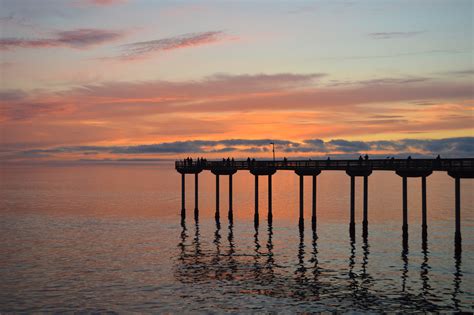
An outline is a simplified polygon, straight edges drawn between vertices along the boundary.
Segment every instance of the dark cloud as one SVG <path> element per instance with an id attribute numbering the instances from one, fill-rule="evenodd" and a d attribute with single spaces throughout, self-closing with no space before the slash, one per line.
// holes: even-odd
<path id="1" fill-rule="evenodd" d="M 370 146 L 368 143 L 360 141 L 350 141 L 339 139 L 335 139 L 337 140 L 332 140 L 326 143 L 326 146 L 335 151 L 348 153 L 349 152 L 355 152 L 368 151 L 370 150 Z"/>
<path id="2" fill-rule="evenodd" d="M 400 38 L 404 38 L 413 37 L 422 33 L 424 33 L 421 31 L 412 31 L 408 32 L 376 32 L 367 34 L 372 38 L 375 39 L 387 39 Z"/>
<path id="3" fill-rule="evenodd" d="M 15 89 L 16 90 L 0 90 L 0 101 L 16 101 L 24 99 L 29 95 L 25 92 L 24 91 Z"/>
<path id="4" fill-rule="evenodd" d="M 92 46 L 101 44 L 119 39 L 126 34 L 122 31 L 116 31 L 97 29 L 75 29 L 77 30 L 63 31 L 59 31 L 54 33 L 52 38 L 34 39 L 12 38 L 0 38 L 0 50 L 6 50 L 20 48 L 46 48 L 57 47 L 86 48 Z"/>
<path id="5" fill-rule="evenodd" d="M 320 139 L 308 139 L 298 142 L 287 140 L 281 140 L 275 141 L 277 152 L 294 153 L 333 154 L 347 156 L 355 156 L 369 151 L 382 157 L 386 154 L 402 156 L 409 154 L 416 156 L 435 156 L 439 154 L 445 157 L 471 157 L 474 152 L 474 137 L 461 137 L 459 138 L 433 139 L 414 139 L 367 141 L 352 141 L 341 139 L 335 139 L 326 142 Z M 40 157 L 58 155 L 68 153 L 79 153 L 85 155 L 91 155 L 99 153 L 109 153 L 121 155 L 144 154 L 200 154 L 223 153 L 257 153 L 270 152 L 269 139 L 229 139 L 225 140 L 198 140 L 167 142 L 157 144 L 128 146 L 72 146 L 20 151 L 24 157 Z"/>
<path id="6" fill-rule="evenodd" d="M 151 53 L 165 51 L 204 45 L 221 41 L 229 38 L 223 31 L 208 31 L 210 32 L 190 33 L 172 37 L 159 39 L 157 40 L 147 41 L 132 43 L 121 46 L 123 50 L 122 58 L 129 59 L 133 59 L 147 55 Z"/>

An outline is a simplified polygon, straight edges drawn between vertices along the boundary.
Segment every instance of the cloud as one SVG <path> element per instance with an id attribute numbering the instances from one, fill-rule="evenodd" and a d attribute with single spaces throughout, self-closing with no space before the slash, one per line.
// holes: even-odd
<path id="1" fill-rule="evenodd" d="M 460 77 L 467 76 L 473 76 L 474 74 L 474 69 L 464 69 L 466 70 L 461 70 L 449 71 L 438 73 L 440 74 L 452 76 L 462 76 Z"/>
<path id="2" fill-rule="evenodd" d="M 326 143 L 326 146 L 330 149 L 334 151 L 347 153 L 354 152 L 369 151 L 370 149 L 370 144 L 362 141 L 350 141 L 339 139 L 335 139 L 337 140 L 332 140 Z"/>
<path id="3" fill-rule="evenodd" d="M 269 152 L 269 141 L 274 141 L 278 152 L 294 154 L 311 154 L 315 156 L 340 155 L 349 156 L 357 156 L 363 153 L 368 153 L 381 156 L 389 155 L 402 156 L 409 154 L 420 156 L 434 157 L 439 154 L 445 157 L 471 157 L 474 152 L 474 137 L 460 137 L 458 138 L 430 139 L 409 139 L 369 141 L 354 141 L 339 139 L 324 141 L 320 139 L 307 139 L 300 142 L 288 140 L 254 139 L 195 140 L 158 143 L 145 145 L 123 146 L 75 146 L 57 147 L 46 149 L 25 150 L 20 152 L 20 156 L 31 157 L 57 156 L 63 154 L 78 153 L 84 155 L 93 155 L 103 153 L 109 153 L 117 156 L 128 155 L 147 155 L 194 154 L 233 153 L 241 156 L 245 153 L 256 153 Z"/>
<path id="4" fill-rule="evenodd" d="M 324 85 L 325 74 L 317 73 L 303 74 L 281 73 L 277 74 L 244 74 L 240 75 L 218 74 L 197 80 L 181 81 L 106 82 L 101 84 L 91 84 L 62 91 L 36 91 L 0 90 L 0 119 L 5 136 L 0 141 L 1 145 L 16 143 L 35 143 L 29 148 L 104 143 L 148 143 L 158 139 L 162 141 L 172 141 L 180 139 L 230 139 L 237 136 L 244 139 L 258 137 L 264 139 L 344 139 L 358 137 L 363 139 L 377 134 L 391 138 L 414 137 L 440 137 L 447 132 L 451 135 L 470 135 L 469 131 L 472 127 L 473 91 L 471 83 L 460 80 L 446 81 L 421 78 L 382 78 L 348 83 L 336 86 Z M 286 152 L 312 152 L 310 143 L 295 142 L 281 147 Z M 335 142 L 332 147 L 319 143 L 320 150 L 333 150 L 348 151 L 347 145 Z M 238 143 L 221 143 L 221 147 L 238 147 Z M 262 143 L 248 144 L 245 148 L 259 147 Z M 422 106 L 412 105 L 420 102 L 429 104 Z"/>
<path id="5" fill-rule="evenodd" d="M 0 50 L 7 50 L 21 48 L 40 48 L 63 47 L 67 47 L 79 49 L 102 44 L 120 39 L 126 34 L 122 31 L 116 31 L 97 29 L 75 29 L 77 30 L 63 31 L 59 31 L 54 33 L 52 38 L 34 39 L 10 38 L 0 38 Z"/>
<path id="6" fill-rule="evenodd" d="M 387 39 L 406 38 L 413 37 L 420 34 L 425 32 L 419 31 L 412 31 L 408 32 L 376 32 L 367 34 L 372 38 L 375 39 Z"/>
<path id="7" fill-rule="evenodd" d="M 179 49 L 192 47 L 206 45 L 231 39 L 235 39 L 228 36 L 222 31 L 208 31 L 210 32 L 190 33 L 173 37 L 165 38 L 149 41 L 137 42 L 124 45 L 121 46 L 123 52 L 120 58 L 129 59 L 134 59 L 141 58 L 150 54 L 159 52 Z"/>
<path id="8" fill-rule="evenodd" d="M 91 4 L 101 6 L 107 6 L 119 4 L 123 3 L 127 0 L 85 0 L 85 2 Z"/>

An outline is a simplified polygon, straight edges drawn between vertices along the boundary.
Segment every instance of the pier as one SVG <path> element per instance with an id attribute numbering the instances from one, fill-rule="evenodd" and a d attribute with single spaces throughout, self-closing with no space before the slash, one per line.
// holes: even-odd
<path id="1" fill-rule="evenodd" d="M 195 175 L 195 218 L 198 218 L 198 175 L 203 171 L 211 171 L 216 177 L 216 208 L 215 217 L 218 221 L 220 217 L 219 188 L 219 176 L 229 176 L 229 203 L 228 218 L 231 223 L 233 218 L 232 193 L 232 176 L 239 171 L 249 171 L 255 178 L 254 186 L 255 200 L 254 224 L 258 227 L 259 221 L 259 177 L 268 176 L 268 221 L 272 222 L 272 176 L 278 171 L 293 171 L 299 178 L 299 226 L 304 227 L 304 176 L 312 176 L 312 210 L 311 221 L 313 229 L 316 229 L 317 216 L 316 212 L 317 176 L 323 171 L 345 171 L 350 178 L 350 214 L 349 231 L 352 238 L 355 232 L 355 177 L 363 177 L 363 235 L 367 236 L 369 217 L 368 208 L 368 178 L 375 171 L 392 171 L 402 178 L 402 206 L 403 216 L 402 229 L 405 241 L 408 234 L 408 197 L 407 178 L 421 178 L 422 208 L 422 238 L 426 239 L 428 224 L 427 216 L 426 179 L 434 172 L 447 172 L 454 180 L 455 208 L 455 237 L 456 243 L 461 242 L 461 179 L 474 178 L 474 158 L 454 159 L 393 159 L 325 160 L 244 160 L 224 160 L 218 161 L 196 160 L 180 160 L 175 162 L 175 167 L 182 177 L 182 204 L 181 215 L 184 220 L 186 215 L 185 204 L 185 174 Z"/>

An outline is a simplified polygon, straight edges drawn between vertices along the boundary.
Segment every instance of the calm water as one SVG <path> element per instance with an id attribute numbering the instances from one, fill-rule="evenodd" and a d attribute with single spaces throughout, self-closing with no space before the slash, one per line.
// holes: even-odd
<path id="1" fill-rule="evenodd" d="M 317 235 L 310 227 L 311 191 L 310 178 L 306 182 L 306 229 L 298 230 L 298 177 L 290 172 L 278 172 L 273 178 L 273 225 L 268 227 L 266 220 L 266 179 L 262 177 L 260 188 L 260 227 L 255 229 L 253 223 L 253 177 L 240 171 L 234 178 L 234 224 L 229 226 L 227 219 L 227 179 L 221 178 L 221 226 L 214 221 L 214 177 L 208 173 L 200 176 L 200 217 L 197 223 L 193 219 L 193 177 L 187 177 L 187 202 L 188 214 L 185 224 L 180 225 L 180 178 L 171 165 L 88 165 L 71 167 L 18 167 L 0 170 L 0 311 L 101 311 L 208 312 L 225 311 L 254 312 L 369 311 L 451 311 L 456 310 L 473 311 L 474 297 L 474 245 L 473 180 L 462 180 L 462 253 L 455 255 L 454 240 L 454 181 L 442 172 L 428 177 L 428 244 L 422 247 L 420 179 L 409 179 L 409 243 L 404 251 L 402 244 L 401 178 L 392 173 L 375 172 L 369 179 L 369 237 L 365 240 L 361 238 L 362 182 L 357 178 L 356 240 L 352 242 L 348 234 L 349 212 L 349 177 L 342 172 L 326 172 L 318 177 L 318 218 Z"/>

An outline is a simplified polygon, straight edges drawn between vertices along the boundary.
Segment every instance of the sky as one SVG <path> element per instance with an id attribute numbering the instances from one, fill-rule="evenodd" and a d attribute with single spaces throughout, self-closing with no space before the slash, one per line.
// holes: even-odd
<path id="1" fill-rule="evenodd" d="M 474 152 L 473 117 L 474 95 L 473 29 L 473 0 L 339 1 L 187 1 L 119 0 L 0 0 L 0 161 L 133 160 L 172 159 L 193 156 L 244 158 L 248 157 L 271 158 L 270 142 L 276 142 L 277 157 L 310 157 L 374 155 L 472 157 Z"/>

